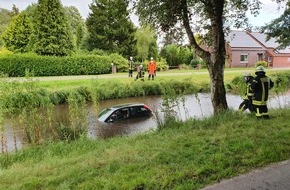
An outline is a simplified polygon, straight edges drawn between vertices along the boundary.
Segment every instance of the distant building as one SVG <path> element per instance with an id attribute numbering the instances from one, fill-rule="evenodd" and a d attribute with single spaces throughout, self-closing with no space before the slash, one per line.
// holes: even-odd
<path id="1" fill-rule="evenodd" d="M 268 67 L 279 68 L 286 67 L 290 67 L 290 47 L 283 50 L 277 50 L 278 45 L 273 38 L 266 42 L 266 34 L 256 32 L 242 31 L 231 31 L 227 37 L 226 36 L 227 46 L 226 48 L 227 52 L 226 63 L 228 67 L 237 68 L 254 67 L 257 61 L 265 61 L 268 63 Z"/>

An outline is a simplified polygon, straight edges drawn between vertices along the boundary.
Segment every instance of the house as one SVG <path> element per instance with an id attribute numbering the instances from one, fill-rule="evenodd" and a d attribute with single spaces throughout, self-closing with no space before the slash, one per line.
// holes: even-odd
<path id="1" fill-rule="evenodd" d="M 258 32 L 240 31 L 231 31 L 226 38 L 227 44 L 226 51 L 227 49 L 226 66 L 233 68 L 254 67 L 257 61 L 265 61 L 268 63 L 268 67 L 279 68 L 286 67 L 290 67 L 290 47 L 283 50 L 277 50 L 278 45 L 273 38 L 266 42 L 266 35 Z"/>

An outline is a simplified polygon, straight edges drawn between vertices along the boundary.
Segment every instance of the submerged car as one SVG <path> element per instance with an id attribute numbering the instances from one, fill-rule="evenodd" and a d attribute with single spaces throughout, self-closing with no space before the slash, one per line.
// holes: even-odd
<path id="1" fill-rule="evenodd" d="M 122 120 L 126 120 L 135 118 L 150 117 L 153 115 L 153 112 L 151 108 L 150 108 L 146 105 L 142 103 L 129 103 L 127 104 L 118 105 L 108 108 L 107 108 L 101 111 L 98 116 L 98 120 L 101 122 L 113 122 Z"/>

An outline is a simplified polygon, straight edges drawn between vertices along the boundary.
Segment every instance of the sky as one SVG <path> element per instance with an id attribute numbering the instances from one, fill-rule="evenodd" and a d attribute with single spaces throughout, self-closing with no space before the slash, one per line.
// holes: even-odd
<path id="1" fill-rule="evenodd" d="M 259 15 L 256 17 L 252 16 L 248 16 L 250 17 L 250 24 L 254 26 L 262 26 L 277 18 L 282 14 L 284 9 L 278 10 L 277 9 L 278 5 L 271 0 L 261 0 L 263 3 L 262 8 Z M 88 15 L 90 11 L 89 6 L 92 2 L 92 0 L 61 0 L 63 6 L 74 6 L 77 8 L 84 19 L 87 18 Z M 10 10 L 12 9 L 13 4 L 15 4 L 20 10 L 24 10 L 27 6 L 32 4 L 33 3 L 37 3 L 38 0 L 0 0 L 0 8 L 4 8 Z M 135 15 L 131 16 L 132 21 L 138 25 L 138 19 Z"/>

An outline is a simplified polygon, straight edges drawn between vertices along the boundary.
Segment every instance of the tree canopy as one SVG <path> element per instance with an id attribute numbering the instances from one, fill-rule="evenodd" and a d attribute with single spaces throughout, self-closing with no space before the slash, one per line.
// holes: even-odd
<path id="1" fill-rule="evenodd" d="M 72 32 L 75 46 L 79 49 L 82 44 L 84 39 L 87 32 L 85 22 L 82 17 L 77 8 L 73 6 L 69 6 L 71 7 L 64 7 L 66 12 L 67 17 L 68 15 L 69 30 L 73 31 Z"/>
<path id="2" fill-rule="evenodd" d="M 60 1 L 61 0 L 39 0 L 37 6 L 35 14 L 35 25 L 34 23 L 35 31 L 35 53 L 42 55 L 48 55 L 63 56 L 70 55 L 74 51 L 73 38 L 68 22 L 68 19 L 64 9 Z"/>
<path id="3" fill-rule="evenodd" d="M 138 28 L 136 32 L 135 36 L 137 43 L 137 58 L 141 60 L 142 60 L 142 62 L 151 57 L 153 57 L 156 59 L 158 54 L 156 40 L 156 36 L 153 28 L 148 25 L 147 26 Z"/>
<path id="4" fill-rule="evenodd" d="M 290 46 L 290 1 L 288 1 L 286 5 L 286 8 L 283 14 L 278 18 L 274 20 L 267 25 L 263 27 L 262 28 L 262 32 L 268 33 L 267 34 L 267 40 L 269 40 L 271 38 L 275 38 L 280 45 L 279 44 L 278 49 L 284 49 L 288 46 Z"/>
<path id="5" fill-rule="evenodd" d="M 25 52 L 29 51 L 28 44 L 29 44 L 31 35 L 33 31 L 33 27 L 30 19 L 28 15 L 24 12 L 23 12 L 18 15 L 14 16 L 8 27 L 6 29 L 2 35 L 3 41 L 4 39 L 4 44 L 7 49 L 14 52 Z"/>
<path id="6" fill-rule="evenodd" d="M 214 112 L 216 114 L 224 110 L 228 109 L 226 98 L 226 93 L 224 83 L 224 71 L 226 51 L 225 48 L 225 32 L 232 26 L 239 28 L 243 26 L 247 26 L 247 19 L 246 14 L 248 10 L 253 14 L 257 14 L 261 6 L 261 2 L 258 0 L 181 0 L 162 0 L 158 1 L 152 0 L 132 0 L 135 5 L 136 11 L 142 24 L 150 23 L 164 31 L 167 31 L 178 26 L 182 26 L 185 30 L 191 46 L 195 53 L 204 60 L 209 72 L 211 84 L 211 96 Z M 203 42 L 202 44 L 198 44 L 193 34 L 204 34 Z"/>
<path id="7" fill-rule="evenodd" d="M 124 56 L 124 57 L 128 57 L 135 54 L 135 47 L 136 42 L 134 36 L 136 30 L 132 22 L 129 17 L 128 4 L 128 0 L 94 0 L 90 6 L 90 10 L 92 11 L 89 15 L 86 21 L 87 26 L 88 30 L 88 38 L 87 42 L 89 50 L 97 49 L 101 49 L 106 51 L 110 53 L 118 53 Z"/>

